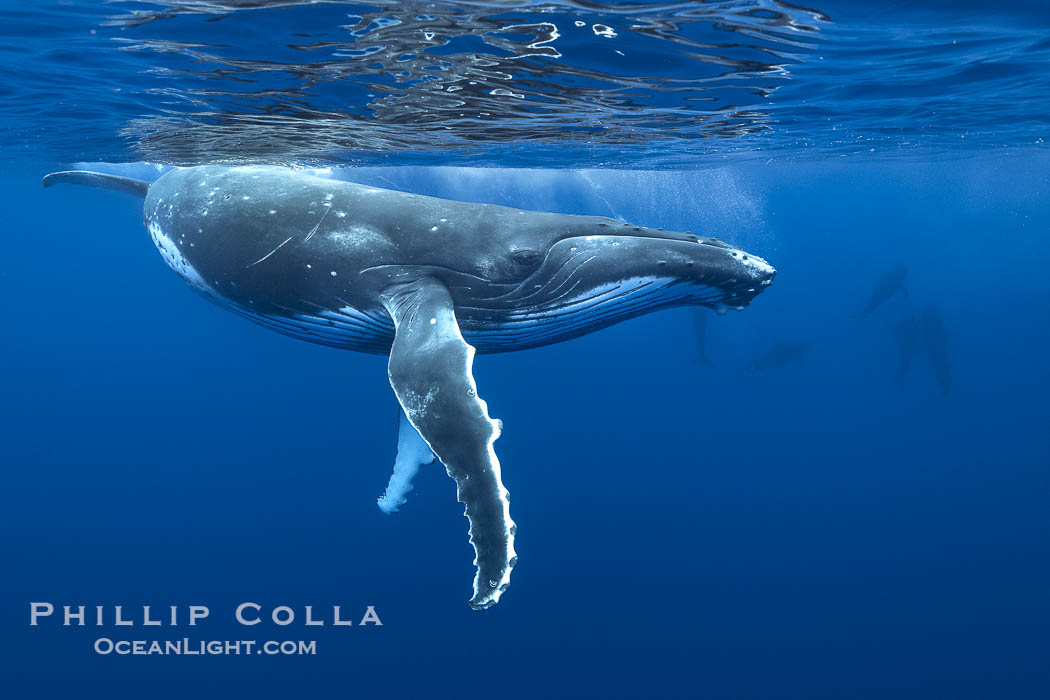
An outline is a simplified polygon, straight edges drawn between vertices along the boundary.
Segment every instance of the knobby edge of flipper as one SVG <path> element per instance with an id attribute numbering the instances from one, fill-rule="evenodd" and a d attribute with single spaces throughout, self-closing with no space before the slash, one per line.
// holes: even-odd
<path id="1" fill-rule="evenodd" d="M 380 299 L 396 324 L 388 369 L 389 382 L 409 421 L 456 482 L 458 500 L 464 504 L 476 570 L 470 607 L 480 610 L 495 605 L 509 585 L 511 571 L 518 561 L 514 546 L 516 527 L 509 513 L 509 494 L 502 482 L 501 467 L 493 446 L 501 431 L 501 423 L 489 416 L 486 402 L 479 398 L 472 370 L 475 349 L 466 342 L 460 330 L 449 290 L 435 278 L 424 277 L 394 285 L 381 292 Z"/>
<path id="2" fill-rule="evenodd" d="M 44 176 L 42 180 L 43 187 L 47 188 L 57 184 L 72 184 L 96 187 L 128 193 L 145 198 L 150 186 L 149 182 L 126 177 L 91 171 L 76 170 L 55 172 Z"/>

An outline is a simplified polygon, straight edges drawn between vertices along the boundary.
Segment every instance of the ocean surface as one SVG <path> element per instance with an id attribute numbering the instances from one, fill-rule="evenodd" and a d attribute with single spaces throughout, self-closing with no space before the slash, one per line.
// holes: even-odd
<path id="1" fill-rule="evenodd" d="M 1050 695 L 1050 276 L 1050 6 L 1042 1 L 829 2 L 810 8 L 775 0 L 704 2 L 183 2 L 0 2 L 0 300 L 0 696 L 7 698 L 379 698 L 1044 699 Z M 284 164 L 338 179 L 453 199 L 603 217 L 720 238 L 766 259 L 779 270 L 774 284 L 739 314 L 675 307 L 550 347 L 475 359 L 478 391 L 505 429 L 496 445 L 511 498 L 520 561 L 501 603 L 481 613 L 468 608 L 473 555 L 454 483 L 439 465 L 424 467 L 402 511 L 388 516 L 377 508 L 397 450 L 397 410 L 382 357 L 333 350 L 276 335 L 204 301 L 167 268 L 142 225 L 142 199 L 113 191 L 40 185 L 42 174 L 78 166 L 153 180 L 168 168 L 216 162 Z M 316 655 L 98 655 L 101 637 L 115 640 L 315 640 Z M 87 625 L 61 625 L 61 605 L 87 606 Z M 141 605 L 164 619 L 179 605 L 180 625 L 143 626 Z M 237 625 L 234 608 L 257 602 L 263 622 Z M 51 602 L 56 613 L 30 626 L 31 602 Z M 297 617 L 288 627 L 273 624 L 268 613 L 287 604 Z M 187 627 L 189 605 L 209 606 L 209 619 Z M 371 604 L 383 626 L 357 624 Z M 115 605 L 137 624 L 113 625 Z M 306 605 L 325 626 L 302 625 Z M 354 625 L 332 626 L 333 605 Z M 105 606 L 106 624 L 93 625 L 95 605 Z"/>

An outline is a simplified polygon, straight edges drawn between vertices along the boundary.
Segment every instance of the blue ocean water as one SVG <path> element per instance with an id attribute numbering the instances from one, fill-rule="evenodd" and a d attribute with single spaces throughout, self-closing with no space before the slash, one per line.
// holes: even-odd
<path id="1" fill-rule="evenodd" d="M 992 698 L 1045 698 L 1050 690 L 1050 481 L 1046 399 L 1050 384 L 1050 204 L 1048 10 L 1042 2 L 829 3 L 817 9 L 766 0 L 701 3 L 440 3 L 90 2 L 3 4 L 0 84 L 5 232 L 0 244 L 2 387 L 0 406 L 1 682 L 4 697 L 429 697 Z M 141 199 L 100 189 L 39 187 L 42 174 L 79 164 L 153 179 L 163 168 L 209 162 L 267 162 L 317 168 L 331 177 L 453 199 L 607 217 L 723 238 L 777 266 L 776 282 L 741 313 L 707 314 L 703 365 L 691 309 L 668 309 L 559 345 L 475 360 L 479 392 L 505 427 L 497 446 L 516 524 L 520 563 L 500 604 L 481 613 L 468 608 L 473 554 L 454 484 L 438 466 L 424 467 L 406 506 L 390 517 L 376 508 L 396 452 L 397 410 L 382 357 L 326 349 L 270 333 L 202 300 L 165 266 L 143 227 Z M 96 639 L 183 639 L 316 640 L 316 655 L 96 655 Z M 196 627 L 142 626 L 141 607 L 208 605 L 211 616 Z M 942 320 L 944 353 L 933 360 L 898 330 L 933 313 Z M 881 277 L 905 265 L 904 289 L 862 314 Z M 232 610 L 247 600 L 262 605 L 263 623 L 237 625 Z M 88 625 L 61 626 L 61 605 L 87 605 Z M 753 368 L 788 343 L 805 349 L 776 366 Z M 281 604 L 294 608 L 296 622 L 278 627 L 265 616 Z M 30 626 L 30 602 L 53 603 L 56 615 Z M 302 625 L 306 605 L 328 621 L 322 628 Z M 373 604 L 383 626 L 356 625 Z M 139 624 L 112 625 L 114 605 Z M 106 606 L 106 625 L 90 625 L 95 605 Z M 332 627 L 332 605 L 355 625 Z M 901 373 L 901 344 L 915 354 Z"/>

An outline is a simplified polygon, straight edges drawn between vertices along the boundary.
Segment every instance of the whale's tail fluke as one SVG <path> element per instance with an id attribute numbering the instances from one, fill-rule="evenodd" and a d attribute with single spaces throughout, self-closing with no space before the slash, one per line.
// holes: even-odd
<path id="1" fill-rule="evenodd" d="M 62 171 L 49 174 L 44 177 L 42 183 L 44 187 L 49 187 L 55 184 L 66 183 L 99 187 L 128 193 L 140 196 L 144 198 L 147 194 L 150 184 L 148 182 L 131 178 L 90 171 L 77 170 L 73 171 Z"/>

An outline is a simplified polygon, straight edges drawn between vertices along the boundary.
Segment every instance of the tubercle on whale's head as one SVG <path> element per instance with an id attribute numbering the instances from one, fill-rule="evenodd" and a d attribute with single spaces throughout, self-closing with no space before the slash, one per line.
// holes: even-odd
<path id="1" fill-rule="evenodd" d="M 747 305 L 771 284 L 777 273 L 776 269 L 763 258 L 714 238 L 699 238 L 700 252 L 692 265 L 686 265 L 692 270 L 697 270 L 697 274 L 700 279 L 714 281 L 716 286 L 724 292 L 722 302 L 712 305 L 717 311 L 728 307 L 740 309 Z"/>

